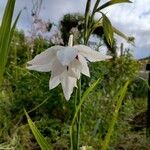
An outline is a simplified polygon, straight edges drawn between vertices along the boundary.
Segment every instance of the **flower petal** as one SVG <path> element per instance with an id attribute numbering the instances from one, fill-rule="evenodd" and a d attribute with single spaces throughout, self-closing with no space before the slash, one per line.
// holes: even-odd
<path id="1" fill-rule="evenodd" d="M 79 79 L 80 77 L 80 71 L 76 68 L 70 68 L 68 71 L 68 75 L 75 78 Z"/>
<path id="2" fill-rule="evenodd" d="M 49 72 L 51 69 L 51 62 L 50 64 L 40 65 L 33 65 L 25 67 L 27 68 L 27 69 L 41 72 Z"/>
<path id="3" fill-rule="evenodd" d="M 74 59 L 69 65 L 68 68 L 68 72 L 69 76 L 71 76 L 78 79 L 80 78 L 80 73 L 82 69 L 82 67 L 80 61 L 78 59 Z"/>
<path id="4" fill-rule="evenodd" d="M 51 67 L 51 69 L 53 76 L 57 76 L 62 74 L 66 69 L 67 71 L 67 67 L 62 65 L 57 58 L 53 60 Z"/>
<path id="5" fill-rule="evenodd" d="M 59 85 L 60 81 L 60 76 L 54 76 L 54 78 L 51 74 L 51 77 L 49 81 L 49 88 L 50 90 L 54 88 Z"/>
<path id="6" fill-rule="evenodd" d="M 87 46 L 83 45 L 76 45 L 72 47 L 76 49 L 79 51 L 79 54 L 87 58 L 89 61 L 93 62 L 100 61 L 112 58 L 111 56 L 99 54 L 101 53 L 94 50 Z"/>
<path id="7" fill-rule="evenodd" d="M 56 52 L 59 50 L 65 48 L 62 46 L 54 46 L 50 48 L 49 48 L 41 53 L 35 56 L 34 59 L 30 60 L 32 61 L 27 62 L 27 64 L 32 65 L 42 65 L 49 64 L 51 60 L 55 57 L 56 57 Z"/>
<path id="8" fill-rule="evenodd" d="M 68 75 L 67 70 L 66 72 L 64 72 L 61 76 L 61 82 L 64 95 L 67 101 L 68 100 L 69 100 L 73 91 L 73 88 L 78 86 L 76 85 L 77 79 L 69 76 Z"/>
<path id="9" fill-rule="evenodd" d="M 30 61 L 26 63 L 30 66 L 27 66 L 27 69 L 32 70 L 43 72 L 49 72 L 51 70 L 51 66 L 52 66 L 54 61 L 56 58 L 56 52 L 60 49 L 65 48 L 61 46 L 54 46 L 50 48 L 49 48 L 36 56 Z"/>
<path id="10" fill-rule="evenodd" d="M 89 67 L 88 67 L 86 59 L 82 56 L 83 55 L 78 54 L 78 58 L 81 63 L 81 67 L 82 65 L 81 69 L 81 73 L 89 77 L 90 77 Z"/>
<path id="11" fill-rule="evenodd" d="M 57 57 L 61 64 L 65 66 L 65 65 L 68 66 L 69 65 L 72 60 L 73 62 L 73 60 L 77 55 L 78 51 L 77 50 L 72 48 L 73 47 L 67 47 L 63 49 L 62 49 L 57 52 Z"/>

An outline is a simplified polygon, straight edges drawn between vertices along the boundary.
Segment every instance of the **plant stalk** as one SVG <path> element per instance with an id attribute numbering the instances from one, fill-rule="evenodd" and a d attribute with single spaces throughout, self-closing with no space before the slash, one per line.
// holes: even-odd
<path id="1" fill-rule="evenodd" d="M 81 110 L 79 110 L 79 112 L 75 121 L 70 131 L 71 137 L 71 150 L 79 150 L 80 133 L 81 115 Z M 77 108 L 80 102 L 81 98 L 81 80 L 79 80 L 78 83 L 78 89 L 76 89 L 76 94 L 74 100 L 74 114 L 76 114 Z"/>

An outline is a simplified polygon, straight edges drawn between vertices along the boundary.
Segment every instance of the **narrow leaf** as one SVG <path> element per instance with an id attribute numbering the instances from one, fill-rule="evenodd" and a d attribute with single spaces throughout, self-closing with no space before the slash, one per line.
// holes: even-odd
<path id="1" fill-rule="evenodd" d="M 93 17 L 95 12 L 97 11 L 97 8 L 101 0 L 96 0 L 92 13 L 92 17 Z"/>
<path id="2" fill-rule="evenodd" d="M 125 39 L 128 43 L 134 44 L 134 37 L 129 37 L 124 34 L 124 33 L 117 29 L 118 28 L 113 27 L 113 29 L 114 33 Z"/>
<path id="3" fill-rule="evenodd" d="M 103 26 L 104 34 L 108 43 L 109 43 L 111 47 L 113 46 L 114 42 L 114 40 L 113 29 L 110 21 L 106 15 L 102 13 L 103 21 Z"/>
<path id="4" fill-rule="evenodd" d="M 147 80 L 141 77 L 137 77 L 142 80 L 147 87 L 149 91 L 150 90 L 150 86 Z"/>
<path id="5" fill-rule="evenodd" d="M 0 31 L 0 53 L 2 50 L 2 46 L 6 44 L 5 43 L 8 39 L 9 34 L 11 29 L 11 25 L 13 13 L 15 4 L 15 0 L 8 0 L 5 10 L 2 21 Z"/>
<path id="6" fill-rule="evenodd" d="M 27 113 L 25 109 L 24 111 L 28 121 L 28 123 L 33 134 L 35 138 L 41 149 L 42 150 L 52 150 L 52 146 L 48 145 L 50 144 L 48 143 L 40 132 L 32 121 L 28 114 Z"/>
<path id="7" fill-rule="evenodd" d="M 125 84 L 119 91 L 115 97 L 116 107 L 114 113 L 113 111 L 112 120 L 110 122 L 109 126 L 108 131 L 103 142 L 102 148 L 100 149 L 104 150 L 107 150 L 110 140 L 111 137 L 113 133 L 115 124 L 116 124 L 119 113 L 119 111 L 122 105 L 123 100 L 127 91 L 128 86 L 130 82 L 131 81 L 127 81 Z"/>
<path id="8" fill-rule="evenodd" d="M 112 5 L 120 3 L 133 3 L 131 1 L 127 0 L 111 0 L 105 3 L 96 10 L 97 12 L 100 11 L 105 8 Z"/>
<path id="9" fill-rule="evenodd" d="M 22 11 L 20 11 L 17 16 L 14 22 L 10 32 L 10 37 L 9 41 L 8 50 L 9 52 L 9 48 L 13 35 L 15 29 L 20 16 Z"/>
<path id="10" fill-rule="evenodd" d="M 0 58 L 1 56 L 0 63 L 0 84 L 1 84 L 4 71 L 5 67 L 7 61 L 8 49 L 10 45 L 10 39 L 11 25 L 13 13 L 14 12 L 15 0 L 8 0 L 7 3 L 4 13 L 0 29 Z"/>
<path id="11" fill-rule="evenodd" d="M 86 40 L 88 33 L 87 29 L 88 31 L 88 29 L 90 17 L 90 12 L 91 0 L 87 0 L 85 12 L 85 20 L 84 27 L 85 25 L 84 36 L 84 40 Z"/>
<path id="12" fill-rule="evenodd" d="M 82 97 L 81 98 L 79 105 L 78 105 L 75 113 L 71 124 L 70 133 L 72 133 L 72 129 L 76 119 L 77 119 L 77 117 L 82 105 L 88 96 L 91 91 L 93 91 L 93 89 L 97 86 L 101 79 L 101 77 L 96 81 L 84 92 Z"/>

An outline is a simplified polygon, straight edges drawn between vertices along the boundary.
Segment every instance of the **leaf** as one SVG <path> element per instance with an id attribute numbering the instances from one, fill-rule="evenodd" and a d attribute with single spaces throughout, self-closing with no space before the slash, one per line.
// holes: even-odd
<path id="1" fill-rule="evenodd" d="M 70 133 L 72 136 L 72 130 L 75 122 L 77 118 L 77 117 L 82 105 L 88 96 L 91 91 L 97 86 L 101 79 L 101 77 L 96 81 L 84 92 L 82 97 L 81 98 L 80 102 L 76 109 L 76 111 L 73 118 L 70 129 Z"/>
<path id="2" fill-rule="evenodd" d="M 114 33 L 125 39 L 128 43 L 134 44 L 134 37 L 130 37 L 126 36 L 123 32 L 119 31 L 117 28 L 113 27 L 113 29 Z"/>
<path id="3" fill-rule="evenodd" d="M 84 40 L 85 44 L 87 41 L 86 40 L 88 39 L 86 39 L 88 35 L 88 29 L 90 17 L 90 12 L 91 0 L 87 0 L 85 12 L 85 24 L 84 22 L 85 26 L 84 34 L 84 38 L 85 42 Z"/>
<path id="4" fill-rule="evenodd" d="M 122 3 L 133 3 L 131 1 L 127 0 L 111 0 L 105 3 L 101 6 L 99 8 L 98 7 L 96 11 L 98 12 L 107 7 L 115 4 Z"/>
<path id="5" fill-rule="evenodd" d="M 87 28 L 88 23 L 90 10 L 91 0 L 87 0 L 87 2 L 85 12 L 85 24 Z"/>
<path id="6" fill-rule="evenodd" d="M 116 103 L 116 107 L 114 113 L 113 111 L 112 120 L 110 122 L 109 126 L 108 131 L 103 142 L 103 144 L 101 150 L 107 150 L 109 142 L 110 142 L 110 139 L 113 133 L 115 124 L 116 124 L 119 113 L 119 111 L 122 105 L 123 100 L 127 91 L 128 86 L 130 82 L 131 81 L 127 81 L 125 84 L 119 91 L 114 98 L 114 99 Z"/>
<path id="7" fill-rule="evenodd" d="M 13 35 L 15 29 L 20 16 L 22 11 L 20 11 L 17 16 L 14 22 L 10 32 L 9 44 L 8 47 L 10 45 Z M 9 47 L 8 50 L 9 52 Z"/>
<path id="8" fill-rule="evenodd" d="M 33 134 L 37 142 L 42 150 L 52 150 L 52 146 L 48 145 L 50 144 L 48 143 L 40 132 L 32 121 L 28 114 L 27 113 L 25 109 L 24 111 L 28 121 L 28 123 Z"/>
<path id="9" fill-rule="evenodd" d="M 137 77 L 142 80 L 147 87 L 149 91 L 150 90 L 150 86 L 147 80 L 141 77 Z"/>
<path id="10" fill-rule="evenodd" d="M 4 13 L 2 20 L 1 26 L 0 29 L 0 59 L 1 57 L 0 62 L 0 84 L 1 84 L 4 71 L 7 60 L 8 52 L 9 46 L 10 48 L 10 43 L 12 36 L 10 36 L 11 34 L 11 26 L 12 20 L 14 9 L 15 4 L 15 0 L 8 0 L 7 3 Z"/>
<path id="11" fill-rule="evenodd" d="M 98 6 L 101 0 L 96 0 L 93 10 L 92 15 L 93 18 L 95 12 L 96 12 Z"/>
<path id="12" fill-rule="evenodd" d="M 109 43 L 111 47 L 113 46 L 114 42 L 113 28 L 110 21 L 106 15 L 102 13 L 103 21 L 103 26 L 104 34 L 108 43 Z"/>

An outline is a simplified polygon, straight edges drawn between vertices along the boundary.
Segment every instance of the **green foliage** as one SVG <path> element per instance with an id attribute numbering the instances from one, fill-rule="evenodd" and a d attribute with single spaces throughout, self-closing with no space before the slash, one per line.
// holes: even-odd
<path id="1" fill-rule="evenodd" d="M 0 57 L 1 55 L 0 64 L 0 86 L 1 84 L 5 68 L 5 64 L 6 65 L 9 52 L 9 49 L 13 34 L 15 27 L 20 15 L 20 12 L 18 15 L 12 27 L 11 28 L 13 14 L 14 10 L 15 2 L 15 0 L 8 0 L 5 10 L 2 21 L 0 29 Z"/>
<path id="2" fill-rule="evenodd" d="M 113 30 L 111 23 L 105 14 L 102 13 L 103 21 L 103 26 L 104 34 L 108 43 L 109 43 L 111 47 L 114 45 L 114 41 Z"/>
<path id="3" fill-rule="evenodd" d="M 72 28 L 76 28 L 81 32 L 79 36 L 76 40 L 77 40 L 77 43 L 81 42 L 80 40 L 82 36 L 82 34 L 81 29 L 82 31 L 84 24 L 83 26 L 84 22 L 84 16 L 78 13 L 78 14 L 76 13 L 74 14 L 68 14 L 64 15 L 64 16 L 60 22 L 60 28 L 62 35 L 62 37 L 64 45 L 67 45 L 68 43 L 69 35 Z"/>
<path id="4" fill-rule="evenodd" d="M 138 82 L 136 77 L 139 69 L 139 64 L 132 57 L 129 53 L 118 58 L 105 62 L 101 62 L 89 64 L 90 68 L 91 78 L 82 77 L 82 93 L 84 93 L 80 104 L 76 111 L 75 117 L 74 115 L 74 104 L 72 100 L 66 102 L 63 97 L 62 90 L 60 86 L 50 91 L 48 90 L 49 74 L 47 73 L 41 73 L 29 71 L 25 69 L 27 61 L 32 59 L 36 55 L 49 47 L 49 43 L 39 36 L 33 43 L 29 43 L 23 32 L 15 31 L 13 39 L 11 43 L 10 51 L 8 59 L 9 59 L 5 73 L 3 86 L 1 87 L 0 98 L 0 144 L 0 148 L 5 148 L 20 149 L 24 150 L 29 149 L 40 149 L 32 134 L 27 123 L 23 110 L 24 107 L 27 111 L 27 112 L 40 132 L 49 144 L 51 143 L 54 150 L 62 149 L 69 150 L 70 142 L 69 130 L 73 115 L 75 118 L 77 117 L 82 104 L 82 113 L 81 118 L 82 118 L 80 142 L 81 147 L 84 145 L 90 149 L 99 150 L 102 146 L 102 144 L 109 128 L 110 121 L 112 118 L 117 102 L 119 105 L 117 111 L 120 110 L 120 114 L 115 115 L 115 121 L 112 127 L 115 132 L 111 132 L 111 137 L 109 149 L 119 149 L 120 145 L 125 149 L 131 149 L 135 146 L 140 149 L 150 147 L 147 141 L 143 139 L 144 135 L 144 129 L 140 134 L 131 132 L 131 127 L 128 123 L 136 114 L 146 109 L 146 101 L 143 97 L 147 91 L 146 87 L 140 92 L 142 83 Z M 105 39 L 108 44 L 111 45 L 112 40 L 112 31 L 121 35 L 127 39 L 129 39 L 123 34 L 122 34 L 112 26 L 105 15 L 102 16 L 106 22 L 104 29 L 101 25 L 101 20 L 91 21 L 91 17 L 93 17 L 99 5 L 100 0 L 97 0 L 91 15 L 90 14 L 90 8 L 87 9 L 87 20 L 90 20 L 92 24 L 92 30 L 87 32 L 96 34 L 102 37 L 104 34 L 104 30 L 109 29 L 111 33 L 105 33 Z M 68 41 L 68 34 L 71 28 L 77 26 L 80 31 L 83 29 L 84 25 L 83 21 L 85 17 L 81 16 L 76 18 L 76 15 L 66 15 L 61 23 L 62 23 L 62 30 L 64 33 L 65 42 Z M 118 99 L 115 96 L 127 81 L 134 78 L 136 80 L 129 86 L 129 90 L 126 95 L 122 107 L 120 106 L 120 102 L 122 102 L 122 98 Z M 91 95 L 89 92 L 94 88 L 96 81 L 100 76 L 103 77 Z M 119 124 L 115 125 L 117 115 Z M 79 20 L 82 20 L 81 24 L 78 23 Z M 33 123 L 29 120 L 32 127 Z M 120 1 L 114 1 L 114 4 L 118 2 Z M 131 139 L 131 144 L 128 139 Z M 91 6 L 89 2 L 88 7 Z M 89 28 L 90 24 L 86 26 Z M 114 100 L 115 97 L 118 100 Z"/>
<path id="5" fill-rule="evenodd" d="M 107 150 L 110 140 L 111 137 L 114 131 L 114 127 L 117 121 L 118 115 L 119 115 L 119 111 L 122 105 L 123 100 L 127 91 L 128 86 L 130 81 L 127 81 L 123 87 L 122 87 L 114 98 L 114 99 L 116 102 L 116 107 L 114 111 L 112 116 L 112 120 L 110 122 L 107 134 L 106 135 L 103 143 L 102 144 L 102 150 Z"/>
<path id="6" fill-rule="evenodd" d="M 24 109 L 25 113 L 26 117 L 27 117 L 28 123 L 30 127 L 30 128 L 32 131 L 32 132 L 34 135 L 36 139 L 42 150 L 52 150 L 52 145 L 51 147 L 49 143 L 48 143 L 40 132 L 32 121 L 31 119 L 25 110 Z"/>
<path id="7" fill-rule="evenodd" d="M 131 1 L 127 0 L 111 0 L 107 2 L 102 5 L 98 8 L 97 9 L 96 11 L 100 11 L 105 8 L 112 5 L 119 3 L 131 3 Z"/>

